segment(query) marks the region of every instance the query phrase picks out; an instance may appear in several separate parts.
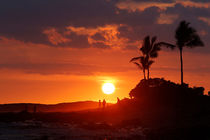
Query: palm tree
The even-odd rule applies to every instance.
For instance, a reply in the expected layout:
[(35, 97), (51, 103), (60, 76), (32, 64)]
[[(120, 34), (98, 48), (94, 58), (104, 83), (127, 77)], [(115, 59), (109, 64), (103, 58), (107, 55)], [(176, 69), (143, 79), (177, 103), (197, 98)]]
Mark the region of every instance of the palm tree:
[(186, 47), (193, 48), (199, 46), (204, 46), (204, 44), (201, 40), (195, 29), (189, 26), (190, 23), (185, 21), (181, 21), (177, 29), (176, 30), (175, 36), (176, 40), (176, 48), (177, 46), (180, 52), (181, 71), (181, 84), (183, 85), (184, 81), (183, 83), (183, 55), (182, 57), (183, 48)]
[[(151, 64), (155, 61), (149, 60), (147, 59), (149, 58), (142, 56), (138, 57), (135, 57), (130, 60), (130, 62), (133, 62), (136, 66), (137, 64), (137, 67), (143, 71), (144, 79), (146, 79), (145, 72), (146, 68), (147, 70), (149, 66), (150, 68)], [(138, 60), (139, 60), (139, 62), (135, 62)]]
[(158, 51), (160, 51), (160, 46), (155, 43), (157, 38), (156, 36), (152, 37), (151, 41), (150, 38), (150, 36), (146, 36), (143, 41), (142, 48), (141, 46), (140, 50), (145, 58), (147, 58), (148, 61), (146, 66), (147, 72), (147, 79), (149, 79), (150, 70), (149, 72), (149, 70), (152, 63), (153, 63), (155, 62), (149, 59), (156, 58), (158, 55)]
[[(151, 41), (150, 38), (150, 36), (146, 36), (143, 41), (142, 47), (140, 48), (141, 56), (132, 58), (130, 61), (130, 62), (134, 62), (134, 64), (136, 64), (139, 68), (143, 70), (144, 75), (144, 79), (146, 79), (145, 72), (146, 69), (147, 71), (147, 79), (149, 79), (150, 72), (150, 68), (151, 66), (154, 62), (155, 61), (151, 60), (157, 57), (158, 57), (158, 51), (159, 51), (162, 49), (159, 47), (164, 46), (172, 48), (175, 46), (165, 42), (158, 42), (156, 43), (157, 38), (156, 36), (152, 37)], [(139, 63), (135, 61), (139, 60)]]

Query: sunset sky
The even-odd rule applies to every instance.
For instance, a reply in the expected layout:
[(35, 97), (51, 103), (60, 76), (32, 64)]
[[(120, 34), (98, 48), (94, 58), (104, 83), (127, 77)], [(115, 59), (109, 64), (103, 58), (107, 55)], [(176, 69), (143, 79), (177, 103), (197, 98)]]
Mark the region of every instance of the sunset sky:
[[(131, 58), (138, 55), (138, 49), (142, 43), (142, 39), (147, 35), (158, 37), (158, 41), (163, 41), (175, 44), (174, 33), (180, 21), (185, 20), (191, 23), (190, 25), (196, 29), (206, 47), (199, 47), (192, 49), (184, 48), (184, 81), (192, 86), (203, 86), (206, 94), (210, 89), (210, 0), (4, 0), (0, 2), (0, 103), (17, 103), (21, 102), (44, 103), (50, 104), (54, 103), (78, 101), (106, 99), (111, 102), (116, 102), (118, 97), (121, 99), (128, 96), (130, 90), (143, 78), (143, 74), (136, 66), (128, 62)], [(179, 83), (180, 81), (180, 71), (179, 50), (162, 49), (151, 68), (151, 77), (160, 77)], [(103, 94), (101, 87), (104, 82), (110, 82), (114, 84), (116, 88), (115, 93), (108, 95)]]

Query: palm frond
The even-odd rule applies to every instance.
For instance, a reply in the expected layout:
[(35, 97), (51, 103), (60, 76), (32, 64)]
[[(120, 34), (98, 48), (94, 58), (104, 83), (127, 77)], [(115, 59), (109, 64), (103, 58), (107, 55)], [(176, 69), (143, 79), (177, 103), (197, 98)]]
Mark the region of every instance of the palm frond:
[(161, 46), (173, 49), (177, 46), (174, 45), (166, 42), (160, 42), (155, 45), (162, 47)]
[(158, 57), (158, 53), (156, 52), (151, 52), (150, 55), (151, 58), (157, 58)]
[(137, 60), (142, 58), (140, 57), (135, 57), (131, 59), (130, 62), (136, 61)]
[(154, 62), (155, 61), (151, 60), (148, 62), (148, 66), (151, 66)]
[(151, 45), (152, 47), (157, 39), (157, 37), (155, 35), (153, 38), (152, 36)]
[(201, 40), (198, 34), (197, 35), (197, 31), (194, 28), (189, 26), (190, 24), (189, 22), (183, 21), (181, 21), (177, 29), (176, 30), (175, 37), (177, 41), (176, 43), (179, 48), (181, 48), (185, 46), (188, 47), (192, 48), (195, 47), (200, 46), (204, 46), (204, 44)]
[(149, 60), (146, 65), (145, 69), (149, 69), (154, 62), (153, 60)]
[(146, 48), (149, 46), (150, 46), (150, 36), (146, 36), (144, 39), (144, 44)]
[(147, 54), (150, 50), (151, 45), (150, 42), (150, 37), (148, 36), (146, 36), (143, 41), (142, 47), (140, 48), (140, 52), (141, 50), (143, 54)]
[(144, 69), (143, 68), (139, 63), (135, 62), (132, 62), (136, 65), (138, 65), (136, 66), (140, 69)]
[(147, 54), (147, 49), (144, 45), (144, 43), (140, 49), (140, 51), (141, 51), (143, 55)]
[(200, 47), (204, 46), (204, 44), (201, 40), (199, 36), (196, 34), (195, 33), (192, 37), (192, 38), (187, 44), (186, 42), (186, 46), (191, 48), (194, 47), (200, 46)]
[(155, 58), (158, 57), (158, 51), (162, 50), (161, 49), (159, 45), (155, 44), (150, 52), (150, 56), (151, 58)]

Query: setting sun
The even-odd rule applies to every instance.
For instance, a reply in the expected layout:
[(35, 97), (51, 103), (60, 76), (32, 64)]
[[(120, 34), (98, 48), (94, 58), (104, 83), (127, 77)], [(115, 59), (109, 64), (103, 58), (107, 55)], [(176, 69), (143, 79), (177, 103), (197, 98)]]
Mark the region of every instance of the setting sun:
[(112, 94), (115, 90), (115, 86), (111, 83), (104, 83), (102, 87), (102, 91), (106, 94)]

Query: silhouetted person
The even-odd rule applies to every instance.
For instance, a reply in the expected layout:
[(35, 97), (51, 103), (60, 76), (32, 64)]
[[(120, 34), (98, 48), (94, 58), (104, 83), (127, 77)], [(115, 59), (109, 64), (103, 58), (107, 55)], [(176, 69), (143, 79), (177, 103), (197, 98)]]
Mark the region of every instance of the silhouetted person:
[(210, 96), (210, 91), (208, 91), (208, 96)]
[(99, 100), (99, 108), (101, 108), (101, 100)]
[(117, 104), (120, 104), (120, 100), (118, 96), (117, 99)]
[(106, 104), (105, 98), (103, 101), (103, 110), (105, 108)]

